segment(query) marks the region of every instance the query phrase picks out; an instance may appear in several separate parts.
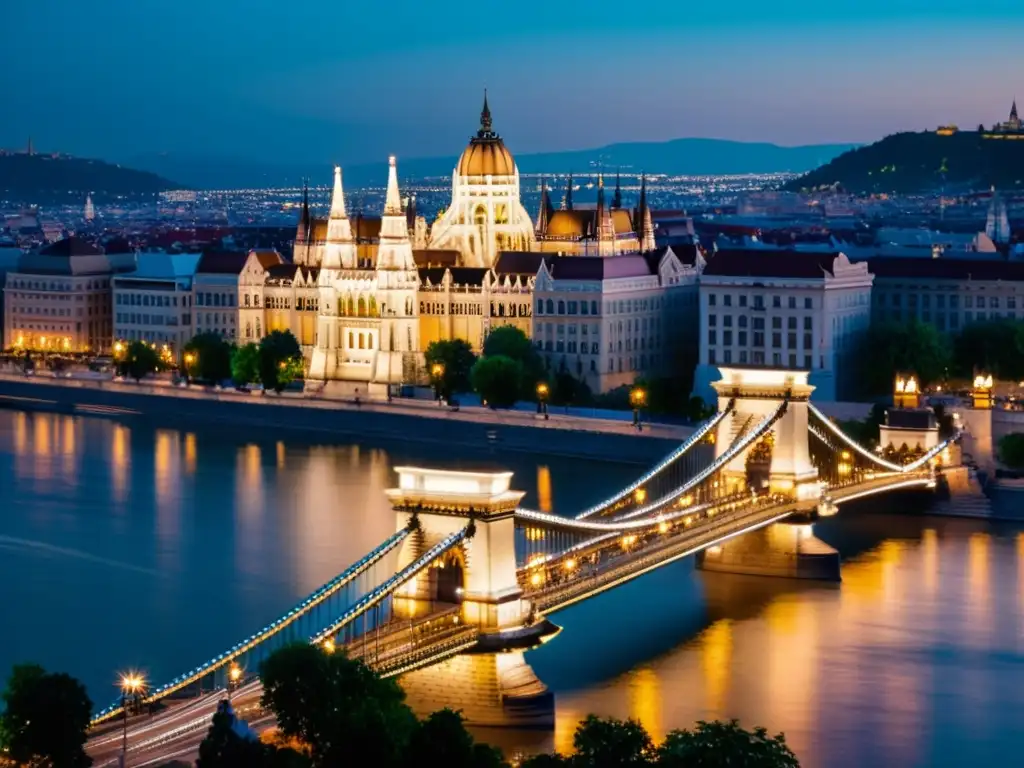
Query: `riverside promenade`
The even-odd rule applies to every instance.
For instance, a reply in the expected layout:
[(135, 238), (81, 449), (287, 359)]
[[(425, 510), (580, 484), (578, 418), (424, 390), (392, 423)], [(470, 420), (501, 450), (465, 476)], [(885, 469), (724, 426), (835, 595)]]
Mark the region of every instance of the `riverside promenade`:
[(327, 434), (558, 454), (645, 464), (658, 459), (691, 434), (693, 427), (645, 422), (640, 432), (629, 421), (564, 415), (551, 408), (548, 420), (533, 412), (496, 410), (482, 407), (462, 407), (455, 411), (431, 401), (396, 398), (390, 402), (331, 400), (304, 393), (249, 393), (199, 386), (176, 386), (163, 380), (121, 381), (91, 377), (57, 378), (42, 372), (29, 376), (20, 373), (0, 372), (0, 407), (127, 419), (142, 418), (183, 428), (216, 424), (242, 427), (249, 426)]

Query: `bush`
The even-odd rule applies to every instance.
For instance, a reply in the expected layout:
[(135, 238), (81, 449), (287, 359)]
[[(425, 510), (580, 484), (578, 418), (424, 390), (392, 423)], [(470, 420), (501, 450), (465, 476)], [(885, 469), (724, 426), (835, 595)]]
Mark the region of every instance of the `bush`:
[(471, 380), (474, 389), (488, 405), (497, 408), (507, 408), (513, 406), (518, 399), (523, 387), (523, 367), (520, 362), (503, 355), (481, 357), (474, 365), (471, 374)]

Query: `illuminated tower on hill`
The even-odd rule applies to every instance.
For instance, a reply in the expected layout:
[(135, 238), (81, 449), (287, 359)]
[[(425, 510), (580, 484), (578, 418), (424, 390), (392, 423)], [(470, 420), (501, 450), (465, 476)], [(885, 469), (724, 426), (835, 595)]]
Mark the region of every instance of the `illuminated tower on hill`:
[(90, 222), (95, 219), (95, 211), (93, 202), (90, 195), (87, 195), (84, 207), (83, 216), (85, 220)]

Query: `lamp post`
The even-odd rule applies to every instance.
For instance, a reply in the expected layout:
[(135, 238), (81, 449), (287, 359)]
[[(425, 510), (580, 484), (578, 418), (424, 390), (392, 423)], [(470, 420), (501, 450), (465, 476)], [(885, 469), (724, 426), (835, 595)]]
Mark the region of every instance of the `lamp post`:
[(187, 381), (190, 381), (192, 373), (192, 367), (197, 359), (197, 355), (192, 352), (185, 352), (183, 358), (185, 369), (185, 376)]
[(538, 414), (543, 414), (545, 420), (549, 419), (547, 404), (547, 400), (549, 393), (549, 387), (547, 383), (542, 381), (538, 383), (536, 387), (537, 403), (537, 410)]
[(227, 696), (229, 702), (233, 692), (237, 687), (242, 677), (242, 669), (237, 664), (232, 663), (229, 669), (228, 677)]
[(123, 729), (122, 752), (120, 761), (122, 768), (126, 765), (128, 742), (128, 709), (130, 701), (134, 701), (145, 688), (145, 682), (140, 674), (129, 672), (121, 676), (120, 685), (122, 696), (121, 700), (123, 715)]
[(641, 414), (641, 410), (645, 403), (646, 399), (646, 392), (641, 386), (635, 386), (630, 392), (630, 400), (633, 410), (634, 424), (638, 431), (642, 431)]
[(445, 368), (443, 364), (439, 362), (435, 362), (431, 367), (431, 377), (432, 377), (435, 390), (435, 394), (438, 405), (442, 405), (442, 391), (443, 379)]

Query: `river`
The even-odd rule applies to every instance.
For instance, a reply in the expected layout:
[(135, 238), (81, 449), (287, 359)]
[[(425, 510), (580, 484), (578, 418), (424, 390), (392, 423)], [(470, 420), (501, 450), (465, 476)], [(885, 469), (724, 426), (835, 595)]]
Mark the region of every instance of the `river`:
[[(570, 749), (574, 724), (587, 713), (638, 718), (656, 738), (699, 719), (730, 718), (784, 732), (805, 766), (1009, 764), (1024, 732), (1024, 526), (859, 510), (820, 522), (814, 532), (843, 554), (843, 584), (831, 585), (699, 573), (687, 559), (558, 614), (562, 634), (526, 657), (538, 675), (556, 694), (555, 733), (492, 733), (505, 749)], [(142, 668), (153, 682), (172, 677), (261, 626), (394, 532), (395, 520), (384, 495), (397, 464), (510, 469), (529, 506), (570, 511), (598, 500), (635, 477), (639, 467), (536, 455), (452, 452), (420, 445), (327, 444), (300, 436), (236, 429), (163, 429), (102, 419), (0, 411), (0, 578), (5, 631), (0, 632), (0, 675), (17, 662), (34, 661), (81, 678), (98, 706), (114, 698), (117, 671)]]

